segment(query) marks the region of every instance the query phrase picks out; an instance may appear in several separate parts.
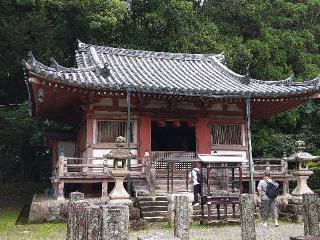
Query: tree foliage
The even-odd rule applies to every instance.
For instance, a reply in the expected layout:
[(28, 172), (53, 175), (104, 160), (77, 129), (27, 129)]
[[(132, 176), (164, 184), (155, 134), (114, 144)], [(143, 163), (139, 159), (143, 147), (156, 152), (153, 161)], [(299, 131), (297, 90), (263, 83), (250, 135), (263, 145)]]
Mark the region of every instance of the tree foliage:
[[(293, 0), (261, 0), (253, 1), (237, 0), (206, 0), (201, 7), (195, 0), (131, 0), (131, 7), (124, 0), (1, 0), (0, 5), (0, 104), (21, 103), (27, 100), (27, 96), (22, 68), (20, 63), (30, 49), (38, 59), (45, 62), (53, 55), (62, 65), (74, 66), (74, 52), (78, 39), (85, 42), (111, 46), (161, 51), (197, 53), (215, 53), (224, 52), (227, 66), (238, 73), (245, 75), (248, 71), (253, 78), (269, 80), (285, 79), (294, 73), (295, 81), (315, 78), (320, 72), (320, 0), (297, 1)], [(319, 103), (314, 101), (300, 107), (278, 115), (270, 119), (256, 122), (253, 126), (253, 145), (254, 155), (264, 157), (281, 156), (283, 151), (292, 152), (294, 140), (300, 138), (306, 141), (310, 151), (319, 155)], [(3, 126), (0, 130), (2, 148), (12, 154), (11, 160), (4, 160), (14, 164), (17, 158), (26, 158), (28, 162), (33, 158), (40, 158), (37, 152), (41, 148), (39, 142), (32, 141), (40, 136), (45, 127), (26, 116), (27, 106), (12, 108), (4, 107), (0, 111)]]

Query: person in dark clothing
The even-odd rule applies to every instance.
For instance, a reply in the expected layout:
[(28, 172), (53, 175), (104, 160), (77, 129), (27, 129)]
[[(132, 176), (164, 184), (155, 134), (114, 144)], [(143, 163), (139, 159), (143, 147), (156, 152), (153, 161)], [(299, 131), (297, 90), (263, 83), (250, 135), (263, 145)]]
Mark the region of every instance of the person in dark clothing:
[(260, 180), (257, 188), (258, 190), (258, 194), (261, 199), (261, 214), (264, 221), (263, 225), (265, 228), (268, 224), (267, 225), (268, 215), (270, 211), (273, 219), (274, 219), (274, 223), (277, 228), (278, 224), (278, 218), (277, 203), (277, 199), (268, 197), (267, 193), (268, 183), (268, 182), (272, 182), (278, 186), (278, 183), (274, 182), (273, 181), (269, 170), (265, 170), (264, 176), (262, 180)]

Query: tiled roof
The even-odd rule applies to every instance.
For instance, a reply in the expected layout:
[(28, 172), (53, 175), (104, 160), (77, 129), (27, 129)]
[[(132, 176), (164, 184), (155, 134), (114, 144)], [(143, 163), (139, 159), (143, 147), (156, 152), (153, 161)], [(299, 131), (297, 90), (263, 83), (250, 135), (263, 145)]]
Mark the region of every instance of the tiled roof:
[(76, 54), (77, 68), (66, 68), (59, 65), (53, 59), (50, 67), (42, 64), (34, 59), (31, 54), (23, 64), (28, 70), (42, 76), (47, 79), (71, 86), (77, 86), (88, 89), (97, 90), (124, 90), (129, 89), (135, 92), (169, 94), (191, 96), (224, 97), (222, 96), (246, 97), (250, 96), (255, 97), (272, 97), (304, 94), (316, 92), (320, 90), (320, 76), (314, 79), (303, 83), (294, 83), (291, 77), (281, 81), (265, 81), (253, 79), (246, 75), (240, 75), (227, 68), (223, 63), (224, 57), (220, 54), (189, 54), (157, 52), (123, 49), (92, 45), (79, 42)]

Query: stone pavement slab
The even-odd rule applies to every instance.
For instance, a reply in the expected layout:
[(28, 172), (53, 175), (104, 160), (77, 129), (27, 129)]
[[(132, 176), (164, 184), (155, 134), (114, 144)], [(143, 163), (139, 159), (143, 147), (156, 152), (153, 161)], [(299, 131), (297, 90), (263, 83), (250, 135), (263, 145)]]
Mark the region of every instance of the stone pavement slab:
[[(240, 225), (232, 225), (212, 226), (208, 227), (197, 225), (191, 228), (190, 233), (190, 240), (241, 240), (241, 232)], [(303, 224), (284, 222), (279, 221), (279, 227), (274, 227), (273, 224), (269, 224), (267, 227), (263, 227), (258, 221), (256, 225), (257, 236), (257, 240), (289, 240), (290, 237), (300, 236), (303, 235)], [(130, 240), (137, 240), (137, 237), (146, 237), (152, 234), (165, 234), (169, 236), (173, 236), (173, 229), (163, 229), (161, 223), (155, 224), (150, 224), (148, 229), (141, 231), (130, 231)]]

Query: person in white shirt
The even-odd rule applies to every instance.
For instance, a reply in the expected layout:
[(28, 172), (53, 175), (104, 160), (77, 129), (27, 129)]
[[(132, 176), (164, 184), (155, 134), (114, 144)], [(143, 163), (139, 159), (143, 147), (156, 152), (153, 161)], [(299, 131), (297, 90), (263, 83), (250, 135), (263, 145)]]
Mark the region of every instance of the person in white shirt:
[(199, 204), (199, 195), (201, 195), (201, 163), (199, 162), (195, 162), (194, 166), (191, 172), (191, 176), (193, 184), (194, 200), (192, 204), (195, 206), (198, 206)]

